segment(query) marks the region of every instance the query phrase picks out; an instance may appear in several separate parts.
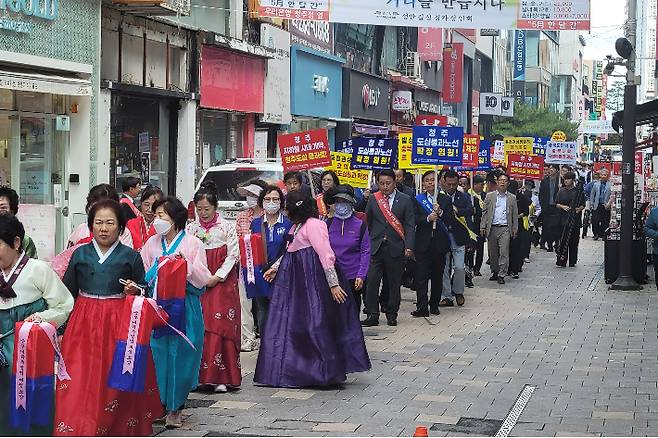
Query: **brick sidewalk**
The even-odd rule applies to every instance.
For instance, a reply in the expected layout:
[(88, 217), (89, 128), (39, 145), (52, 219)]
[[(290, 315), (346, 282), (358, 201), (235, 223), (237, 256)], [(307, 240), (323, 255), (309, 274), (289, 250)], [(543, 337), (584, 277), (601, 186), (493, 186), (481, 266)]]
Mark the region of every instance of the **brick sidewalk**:
[(192, 394), (184, 413), (185, 429), (161, 432), (160, 436), (249, 435), (317, 436), (412, 436), (416, 425), (432, 426), (430, 436), (495, 435), (525, 385), (537, 386), (511, 435), (540, 436), (658, 435), (658, 295), (652, 283), (639, 292), (610, 292), (604, 284), (602, 262), (603, 242), (581, 241), (581, 259), (577, 268), (556, 268), (554, 254), (535, 250), (520, 280), (509, 280), (505, 286), (487, 281), (488, 271), (476, 280), (476, 288), (467, 290), (465, 307), (443, 309), (441, 316), (417, 320), (408, 315), (414, 308), (415, 294), (405, 290), (397, 328), (381, 326), (364, 330), (373, 366), (370, 372), (350, 376), (342, 390), (283, 390), (253, 386), (252, 377), (257, 353), (242, 354), (244, 382), (240, 392), (212, 395)]

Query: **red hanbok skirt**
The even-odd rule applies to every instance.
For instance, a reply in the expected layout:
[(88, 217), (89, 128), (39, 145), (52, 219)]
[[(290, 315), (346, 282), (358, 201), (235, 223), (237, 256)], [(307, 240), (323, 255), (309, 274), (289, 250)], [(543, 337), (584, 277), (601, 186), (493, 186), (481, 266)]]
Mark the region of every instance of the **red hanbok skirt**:
[[(203, 352), (199, 377), (199, 383), (204, 384), (240, 386), (241, 382), (240, 350), (241, 334), (241, 317), (237, 270), (233, 268), (225, 281), (206, 291), (200, 298), (204, 320), (205, 328)], [(227, 246), (219, 248), (206, 250), (208, 268), (213, 274), (222, 265), (227, 255)]]
[(122, 392), (108, 387), (108, 377), (112, 363), (124, 300), (123, 298), (98, 299), (80, 295), (76, 301), (63, 338), (62, 352), (71, 380), (57, 382), (54, 432), (54, 436), (149, 436), (153, 434), (152, 423), (164, 413), (158, 390), (153, 359), (149, 354), (146, 375), (144, 393)]

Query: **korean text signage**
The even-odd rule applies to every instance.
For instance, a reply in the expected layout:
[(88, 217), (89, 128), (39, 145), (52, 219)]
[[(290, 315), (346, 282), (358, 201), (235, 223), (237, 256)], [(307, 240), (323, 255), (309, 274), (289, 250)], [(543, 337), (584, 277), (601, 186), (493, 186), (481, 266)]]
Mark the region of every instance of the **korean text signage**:
[(354, 70), (344, 69), (343, 86), (344, 99), (343, 100), (343, 116), (348, 117), (354, 117), (369, 120), (383, 121), (388, 122), (390, 115), (390, 82), (381, 78), (374, 76), (365, 74)]
[(508, 157), (508, 173), (510, 177), (522, 179), (542, 179), (544, 172), (544, 159), (543, 157), (520, 154), (510, 154)]
[(545, 163), (550, 164), (564, 164), (571, 165), (575, 164), (578, 154), (578, 147), (576, 142), (561, 142), (551, 141), (547, 143)]
[(361, 137), (352, 139), (353, 151), (351, 165), (351, 169), (377, 170), (390, 169), (394, 167), (394, 159), (397, 154), (397, 139), (382, 139)]
[(505, 159), (505, 145), (504, 141), (496, 140), (494, 144), (493, 150), (491, 156), (491, 165), (498, 165), (504, 163)]
[(443, 52), (443, 29), (439, 28), (421, 27), (418, 30), (418, 54), (421, 61), (441, 61)]
[(407, 111), (412, 109), (413, 107), (412, 95), (411, 91), (406, 91), (400, 90), (398, 91), (394, 91), (392, 95), (392, 110), (397, 111)]
[(525, 81), (526, 55), (526, 32), (523, 30), (518, 30), (515, 32), (514, 47), (514, 52), (513, 54), (514, 58), (513, 81)]
[(582, 120), (579, 128), (579, 132), (586, 134), (602, 134), (613, 133), (615, 132), (612, 126), (612, 120)]
[(464, 58), (463, 60), (464, 47), (464, 43), (452, 43), (452, 48), (448, 48), (444, 49), (443, 80), (443, 103), (458, 103), (462, 102), (463, 86), (463, 78)]
[(291, 43), (296, 44), (329, 54), (333, 54), (333, 25), (327, 22), (292, 19), (288, 23), (289, 30), (291, 34)]
[(294, 19), (294, 18), (324, 20), (333, 22), (367, 24), (386, 26), (431, 27), (474, 29), (488, 28), (501, 29), (588, 30), (590, 25), (589, 0), (541, 0), (522, 0), (510, 1), (496, 0), (458, 1), (446, 0), (440, 1), (420, 0), (416, 1), (408, 0), (331, 0), (331, 10), (327, 0), (310, 1), (304, 0), (261, 0), (260, 11), (261, 16)]
[(533, 150), (534, 138), (532, 137), (505, 137), (504, 140), (504, 151), (506, 155), (513, 154), (532, 154)]
[(418, 115), (415, 121), (415, 125), (426, 126), (448, 126), (448, 117), (443, 115)]
[(354, 187), (363, 188), (368, 187), (369, 177), (369, 171), (365, 170), (353, 170), (351, 167), (352, 154), (343, 152), (331, 152), (332, 163), (331, 166), (326, 167), (327, 170), (333, 170), (337, 175), (341, 184), (348, 184)]
[(534, 139), (533, 148), (533, 152), (532, 150), (533, 155), (536, 155), (544, 157), (546, 156), (546, 146), (550, 139), (545, 137), (535, 137)]
[(278, 142), (283, 167), (285, 172), (302, 170), (328, 166), (331, 165), (331, 158), (329, 148), (327, 129), (318, 129), (310, 131), (279, 135)]
[(413, 135), (412, 164), (421, 164), (458, 166), (462, 165), (464, 134), (462, 127), (434, 127), (414, 126)]
[(415, 105), (418, 112), (422, 114), (440, 114), (440, 107), (439, 92), (431, 90), (415, 90), (414, 93)]
[(0, 30), (4, 30), (19, 33), (31, 33), (33, 29), (33, 23), (26, 21), (22, 19), (39, 19), (52, 21), (59, 17), (59, 0), (0, 0), (0, 17)]
[(277, 51), (274, 59), (268, 60), (267, 74), (265, 78), (264, 89), (264, 106), (263, 115), (261, 121), (266, 123), (289, 124), (292, 120), (290, 102), (290, 35), (289, 33), (271, 25), (263, 23), (261, 26), (261, 44)]
[(491, 141), (481, 141), (480, 143), (478, 157), (478, 170), (487, 170), (491, 168)]
[(398, 136), (398, 159), (397, 168), (402, 169), (415, 169), (428, 170), (433, 168), (425, 166), (412, 164), (412, 156), (413, 138), (413, 134), (409, 133), (400, 133)]
[(480, 139), (479, 135), (468, 134), (464, 136), (463, 155), (463, 159), (461, 167), (465, 169), (473, 169), (478, 167), (478, 160), (480, 149)]

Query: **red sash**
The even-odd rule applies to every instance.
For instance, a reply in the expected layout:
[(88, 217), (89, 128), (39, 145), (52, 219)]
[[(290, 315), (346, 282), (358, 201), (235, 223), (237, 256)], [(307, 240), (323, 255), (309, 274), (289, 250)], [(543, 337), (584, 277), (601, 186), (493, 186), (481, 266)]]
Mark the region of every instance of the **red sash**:
[(374, 193), (375, 199), (380, 210), (384, 216), (388, 224), (395, 230), (402, 240), (406, 239), (405, 238), (404, 229), (401, 223), (397, 217), (393, 214), (391, 210), (387, 199), (380, 191)]
[(323, 194), (320, 194), (316, 196), (316, 201), (319, 213), (319, 215), (324, 217), (328, 215), (328, 209), (326, 204), (324, 203), (323, 198)]
[(124, 197), (120, 199), (120, 203), (128, 205), (137, 218), (141, 216), (141, 215), (140, 211), (137, 209), (133, 202), (129, 199)]

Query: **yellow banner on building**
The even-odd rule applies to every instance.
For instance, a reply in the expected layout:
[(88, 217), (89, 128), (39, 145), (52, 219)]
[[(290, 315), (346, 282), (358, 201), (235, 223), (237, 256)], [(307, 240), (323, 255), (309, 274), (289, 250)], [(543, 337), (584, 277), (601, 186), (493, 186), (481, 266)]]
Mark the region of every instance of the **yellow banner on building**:
[(325, 168), (325, 169), (334, 171), (337, 175), (341, 184), (348, 184), (356, 188), (367, 188), (369, 184), (369, 171), (365, 170), (351, 170), (351, 161), (352, 155), (348, 153), (338, 152), (331, 152), (332, 164), (331, 166)]
[(506, 156), (510, 154), (517, 154), (532, 155), (533, 153), (534, 137), (504, 137), (504, 151)]

